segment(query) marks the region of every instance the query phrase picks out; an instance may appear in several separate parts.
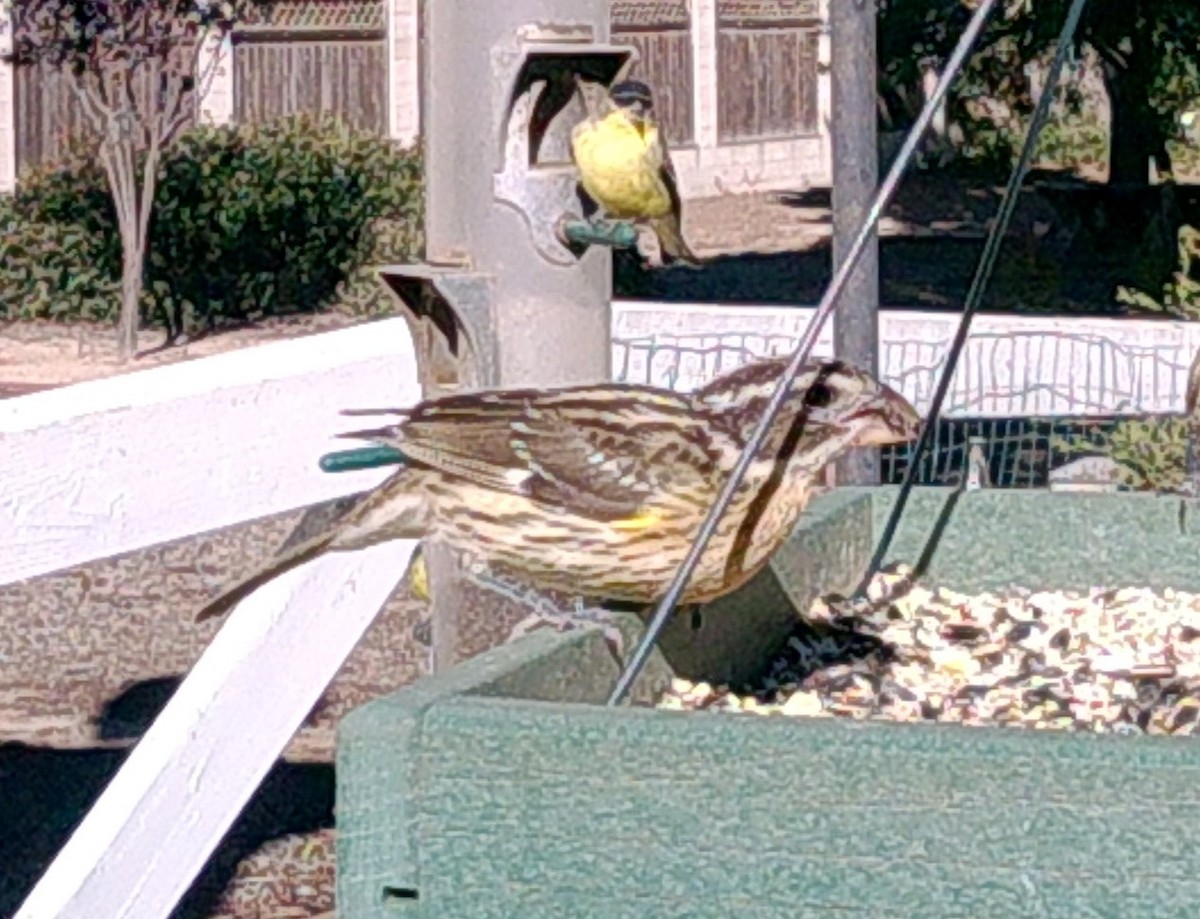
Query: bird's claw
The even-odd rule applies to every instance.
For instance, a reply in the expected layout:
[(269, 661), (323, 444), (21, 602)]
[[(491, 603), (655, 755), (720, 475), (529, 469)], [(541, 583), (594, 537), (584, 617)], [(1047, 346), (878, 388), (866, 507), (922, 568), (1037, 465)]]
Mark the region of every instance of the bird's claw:
[(616, 624), (610, 621), (605, 621), (608, 611), (595, 608), (586, 608), (571, 612), (538, 610), (516, 624), (510, 633), (507, 640), (512, 641), (525, 636), (541, 627), (551, 627), (560, 632), (580, 627), (598, 627), (615, 659), (624, 662), (626, 649), (624, 635)]
[(509, 642), (526, 635), (540, 627), (550, 626), (560, 632), (580, 626), (595, 626), (600, 628), (606, 641), (617, 660), (623, 661), (625, 654), (625, 639), (619, 628), (611, 619), (611, 612), (600, 608), (586, 606), (581, 598), (574, 598), (572, 611), (563, 611), (550, 602), (546, 597), (528, 587), (498, 576), (479, 567), (469, 571), (472, 580), (478, 585), (522, 606), (532, 608), (533, 612), (515, 625), (508, 637)]

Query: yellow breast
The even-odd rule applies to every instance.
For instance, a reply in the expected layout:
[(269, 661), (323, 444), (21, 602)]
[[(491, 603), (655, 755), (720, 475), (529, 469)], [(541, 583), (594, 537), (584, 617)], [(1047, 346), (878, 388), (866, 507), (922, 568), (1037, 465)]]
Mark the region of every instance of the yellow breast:
[(664, 216), (671, 211), (670, 195), (660, 173), (662, 165), (657, 129), (648, 124), (642, 132), (620, 112), (614, 112), (598, 123), (586, 123), (578, 127), (572, 136), (572, 147), (584, 190), (611, 216), (617, 218), (648, 218)]

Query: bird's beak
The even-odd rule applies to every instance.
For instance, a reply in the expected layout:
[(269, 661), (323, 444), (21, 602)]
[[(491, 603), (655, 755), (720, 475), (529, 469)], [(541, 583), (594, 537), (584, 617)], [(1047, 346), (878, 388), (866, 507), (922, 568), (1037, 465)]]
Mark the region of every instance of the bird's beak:
[(640, 135), (644, 137), (646, 126), (645, 114), (644, 110), (640, 104), (636, 104), (627, 109), (628, 115), (631, 122), (635, 127)]
[(883, 384), (879, 384), (879, 391), (860, 408), (850, 416), (849, 421), (867, 421), (856, 440), (858, 446), (884, 446), (911, 442), (919, 436), (921, 428), (921, 418), (914, 407), (897, 391)]

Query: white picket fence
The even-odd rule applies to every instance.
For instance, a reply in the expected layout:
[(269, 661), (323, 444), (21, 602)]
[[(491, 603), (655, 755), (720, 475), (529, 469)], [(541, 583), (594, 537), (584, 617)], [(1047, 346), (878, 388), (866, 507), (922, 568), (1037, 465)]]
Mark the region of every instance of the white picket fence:
[[(317, 458), (340, 445), (332, 436), (347, 423), (336, 413), (344, 407), (413, 404), (420, 396), (412, 343), (403, 320), (394, 319), (0, 402), (0, 435), (5, 461), (0, 470), (0, 585), (280, 512), (370, 487), (387, 473), (378, 470), (332, 476), (318, 472)], [(157, 919), (171, 911), (377, 613), (406, 565), (414, 544), (399, 541), (357, 554), (322, 558), (261, 589), (234, 612), (24, 903), (16, 919)], [(953, 414), (990, 415), (1178, 411), (1197, 331), (1186, 323), (981, 317), (952, 392)], [(812, 310), (621, 302), (614, 305), (614, 372), (622, 378), (686, 389), (756, 354), (786, 350), (795, 343)], [(957, 317), (893, 310), (881, 317), (882, 374), (919, 406), (925, 406)], [(817, 353), (829, 353), (828, 330)]]
[[(1170, 413), (1182, 410), (1189, 365), (1200, 342), (1200, 323), (1165, 320), (1044, 317), (984, 314), (974, 319), (968, 344), (958, 366), (943, 412), (949, 418), (998, 418)], [(813, 314), (810, 308), (643, 303), (626, 301), (614, 304), (614, 375), (619, 379), (687, 390), (755, 356), (792, 351)], [(919, 410), (927, 411), (960, 318), (955, 314), (889, 309), (880, 315), (880, 377), (903, 393)], [(826, 324), (814, 350), (819, 355), (832, 355), (832, 327)]]

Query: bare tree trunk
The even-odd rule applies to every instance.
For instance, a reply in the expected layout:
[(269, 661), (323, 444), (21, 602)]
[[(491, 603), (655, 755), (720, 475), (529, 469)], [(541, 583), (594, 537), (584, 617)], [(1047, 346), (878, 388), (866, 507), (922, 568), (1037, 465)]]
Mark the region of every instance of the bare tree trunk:
[(1150, 167), (1152, 162), (1159, 176), (1169, 174), (1172, 168), (1161, 123), (1149, 103), (1149, 77), (1132, 69), (1122, 71), (1106, 62), (1103, 71), (1111, 108), (1109, 184), (1125, 188), (1144, 188), (1150, 184)]
[(144, 269), (149, 247), (149, 230), (156, 190), (157, 174), (160, 157), (160, 146), (155, 138), (147, 151), (143, 167), (142, 181), (137, 211), (137, 223), (135, 229), (135, 252), (136, 264), (130, 263), (129, 275), (136, 283), (136, 298), (132, 312), (134, 327), (130, 338), (132, 353), (136, 350), (136, 328), (140, 313), (140, 303), (144, 282)]
[(109, 145), (100, 153), (114, 201), (122, 247), (121, 301), (117, 329), (119, 355), (122, 361), (129, 361), (137, 353), (141, 300), (148, 243), (149, 224), (155, 191), (160, 148), (154, 143), (147, 152), (140, 181), (137, 172), (137, 153), (132, 144), (122, 139)]
[(140, 318), (140, 303), (142, 286), (141, 279), (144, 262), (144, 253), (138, 248), (131, 248), (127, 241), (123, 246), (123, 257), (120, 311), (118, 321), (118, 345), (120, 358), (124, 363), (136, 355), (138, 344), (138, 330)]
[(1150, 167), (1152, 162), (1159, 175), (1170, 174), (1171, 166), (1163, 124), (1150, 102), (1153, 85), (1159, 71), (1159, 64), (1149, 31), (1142, 22), (1144, 11), (1139, 0), (1125, 0), (1105, 12), (1109, 37), (1124, 36), (1126, 40), (1095, 43), (1100, 55), (1102, 74), (1111, 109), (1109, 162), (1109, 185), (1131, 189), (1146, 188), (1150, 183)]
[(134, 159), (128, 145), (119, 135), (118, 125), (108, 125), (109, 135), (100, 147), (100, 160), (106, 175), (115, 210), (122, 249), (121, 299), (117, 324), (117, 342), (120, 359), (124, 362), (132, 358), (137, 349), (137, 308), (140, 291), (134, 281), (136, 277), (137, 260), (131, 240), (134, 230), (136, 176), (132, 174), (131, 164)]

